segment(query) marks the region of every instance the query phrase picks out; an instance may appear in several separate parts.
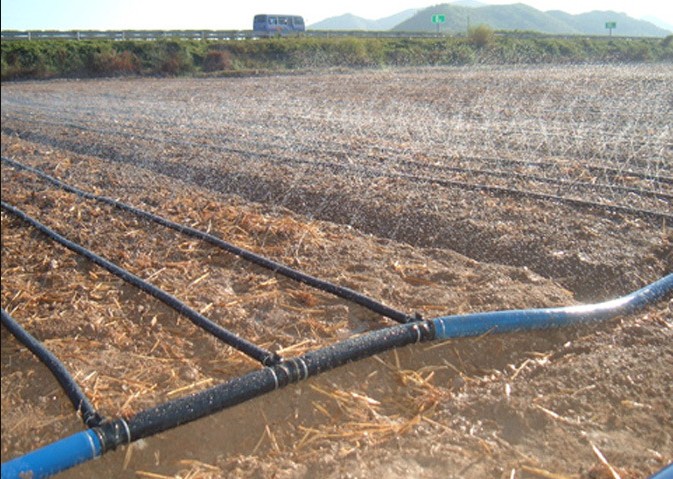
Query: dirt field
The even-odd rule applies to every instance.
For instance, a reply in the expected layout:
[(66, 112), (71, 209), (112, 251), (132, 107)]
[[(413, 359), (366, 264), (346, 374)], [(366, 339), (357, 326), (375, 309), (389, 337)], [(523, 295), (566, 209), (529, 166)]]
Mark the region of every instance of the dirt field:
[[(79, 188), (116, 199), (204, 231), (298, 269), (364, 293), (392, 307), (427, 318), (476, 311), (542, 307), (601, 301), (628, 293), (673, 271), (673, 71), (669, 65), (611, 66), (600, 65), (333, 72), (237, 79), (136, 79), (2, 84), (2, 156), (37, 168)], [(673, 460), (673, 299), (668, 298), (645, 311), (595, 326), (416, 345), (358, 362), (118, 450), (65, 473), (64, 477), (483, 478), (645, 478)], [(260, 367), (255, 362), (211, 338), (167, 307), (53, 242), (2, 210), (2, 307), (62, 359), (101, 414), (114, 419), (201, 390)], [(288, 358), (393, 322), (358, 306), (278, 276), (212, 247), (108, 206), (70, 194), (2, 162), (2, 199), (62, 234), (158, 286), (225, 327)], [(2, 461), (83, 429), (81, 422), (50, 374), (2, 327)]]

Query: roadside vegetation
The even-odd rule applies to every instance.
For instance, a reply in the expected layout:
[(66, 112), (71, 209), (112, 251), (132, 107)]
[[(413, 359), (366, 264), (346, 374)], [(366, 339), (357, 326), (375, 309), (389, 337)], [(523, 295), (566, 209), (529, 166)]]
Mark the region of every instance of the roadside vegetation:
[(481, 25), (471, 29), (466, 36), (428, 39), (414, 38), (357, 38), (353, 37), (325, 38), (302, 37), (249, 40), (209, 41), (166, 39), (154, 41), (72, 40), (3, 41), (1, 45), (1, 79), (6, 80), (150, 75), (154, 76), (199, 75), (233, 75), (320, 68), (333, 68), (491, 64), (673, 62), (673, 37), (636, 39), (594, 37), (560, 38), (528, 33), (500, 35), (487, 26)]

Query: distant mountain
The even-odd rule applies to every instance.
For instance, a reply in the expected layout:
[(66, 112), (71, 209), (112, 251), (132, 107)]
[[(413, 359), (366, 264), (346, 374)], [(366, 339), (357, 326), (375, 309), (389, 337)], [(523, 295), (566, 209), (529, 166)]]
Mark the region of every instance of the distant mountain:
[(380, 19), (376, 21), (378, 26), (380, 30), (390, 30), (400, 23), (410, 18), (418, 12), (418, 9), (409, 9), (404, 11), (397, 14)]
[(307, 27), (315, 30), (374, 31), (436, 31), (437, 25), (431, 22), (432, 15), (439, 14), (445, 15), (445, 23), (440, 24), (440, 31), (447, 33), (465, 32), (469, 26), (485, 24), (496, 30), (509, 30), (532, 31), (553, 34), (573, 34), (606, 35), (605, 22), (616, 22), (617, 26), (611, 33), (617, 36), (637, 36), (664, 37), (672, 33), (673, 29), (645, 20), (638, 20), (621, 13), (609, 11), (596, 11), (575, 15), (559, 11), (544, 12), (520, 3), (507, 5), (490, 5), (474, 0), (458, 0), (452, 3), (437, 5), (420, 10), (410, 9), (388, 17), (372, 20), (349, 14), (328, 18)]
[(376, 20), (367, 19), (350, 14), (346, 14), (335, 17), (331, 17), (316, 23), (307, 27), (312, 30), (338, 30), (351, 31), (358, 30), (381, 31), (391, 30), (397, 25), (412, 17), (418, 11), (415, 9), (409, 9), (394, 15)]
[(558, 11), (543, 12), (529, 6), (519, 3), (508, 5), (490, 5), (479, 7), (467, 7), (454, 4), (442, 4), (426, 8), (407, 20), (394, 27), (395, 31), (434, 31), (438, 26), (430, 21), (433, 14), (445, 14), (446, 22), (440, 25), (440, 31), (452, 33), (464, 32), (469, 25), (486, 24), (496, 30), (519, 30), (555, 34), (577, 34), (604, 35), (608, 33), (605, 27), (605, 22), (617, 22), (617, 27), (612, 31), (613, 35), (628, 36), (642, 36), (663, 37), (672, 33), (646, 21), (634, 19), (624, 14), (613, 12), (596, 12), (574, 15)]
[(473, 8), (477, 8), (489, 5), (487, 3), (483, 3), (475, 0), (457, 0), (449, 3), (452, 5)]
[(658, 18), (651, 16), (647, 16), (640, 19), (649, 22), (657, 26), (658, 27), (668, 31), (673, 34), (673, 25), (663, 21)]
[(572, 15), (559, 11), (550, 11), (546, 13), (572, 26), (583, 34), (598, 35), (606, 35), (605, 22), (616, 22), (616, 27), (612, 33), (614, 35), (625, 36), (647, 36), (662, 37), (670, 34), (671, 32), (661, 28), (648, 21), (635, 19), (625, 14), (611, 11), (594, 11), (576, 15)]
[(308, 25), (307, 29), (314, 30), (343, 30), (347, 31), (360, 30), (377, 30), (376, 25), (376, 20), (370, 20), (347, 13), (343, 15), (328, 18), (314, 24)]
[(552, 17), (532, 7), (523, 4), (501, 5), (489, 5), (481, 7), (466, 7), (449, 4), (441, 4), (424, 9), (409, 19), (397, 25), (393, 30), (402, 31), (434, 31), (438, 25), (431, 23), (431, 17), (436, 14), (441, 14), (445, 16), (446, 22), (439, 25), (441, 32), (465, 32), (470, 25), (486, 24), (497, 30), (531, 30), (549, 33), (580, 33), (563, 22)]

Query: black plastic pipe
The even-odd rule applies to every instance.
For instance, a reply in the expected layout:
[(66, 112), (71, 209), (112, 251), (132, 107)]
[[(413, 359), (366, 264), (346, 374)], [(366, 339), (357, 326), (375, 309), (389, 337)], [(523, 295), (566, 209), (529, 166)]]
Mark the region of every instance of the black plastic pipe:
[(442, 317), (431, 320), (397, 325), (364, 334), (245, 375), (204, 391), (171, 401), (139, 413), (127, 419), (118, 419), (95, 428), (80, 432), (25, 455), (2, 464), (3, 477), (18, 477), (24, 473), (36, 478), (49, 476), (101, 455), (119, 446), (190, 422), (330, 369), (391, 349), (422, 341), (479, 335), (486, 331), (501, 332), (563, 327), (575, 324), (606, 320), (622, 314), (627, 314), (652, 304), (673, 292), (673, 273), (627, 296), (602, 303), (540, 310), (525, 310)]
[(301, 283), (303, 283), (360, 305), (372, 311), (401, 323), (405, 323), (416, 320), (416, 317), (387, 306), (373, 299), (351, 289), (317, 278), (234, 245), (206, 232), (174, 222), (144, 210), (132, 206), (111, 198), (91, 193), (67, 184), (37, 169), (2, 156), (0, 160), (18, 169), (31, 172), (65, 191), (75, 194), (81, 197), (98, 201), (115, 207), (197, 239), (203, 240), (223, 250), (240, 257), (250, 262)]
[(199, 327), (207, 331), (219, 339), (265, 365), (271, 365), (277, 363), (281, 360), (280, 356), (256, 345), (238, 336), (194, 310), (175, 297), (128, 271), (62, 236), (20, 210), (3, 201), (0, 203), (2, 208), (26, 222), (63, 246), (84, 257), (116, 276), (156, 298), (186, 317)]
[(80, 413), (84, 424), (90, 427), (95, 427), (101, 425), (104, 419), (95, 409), (67, 369), (63, 363), (37, 339), (20, 326), (4, 309), (0, 309), (2, 324), (46, 366), (51, 372), (64, 391), (76, 410)]
[(113, 449), (120, 445), (153, 435), (236, 405), (275, 390), (354, 361), (396, 348), (434, 338), (434, 325), (429, 320), (392, 326), (343, 341), (260, 370), (254, 371), (207, 390), (173, 400), (138, 413), (127, 420), (121, 419), (101, 426), (99, 433), (103, 450)]

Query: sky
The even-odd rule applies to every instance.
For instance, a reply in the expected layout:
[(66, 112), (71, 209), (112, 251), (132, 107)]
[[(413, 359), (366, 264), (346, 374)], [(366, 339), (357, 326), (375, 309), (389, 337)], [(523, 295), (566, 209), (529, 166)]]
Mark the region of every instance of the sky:
[[(448, 0), (391, 0), (367, 2), (360, 0), (340, 0), (333, 2), (325, 2), (318, 0), (250, 0), (241, 2), (221, 0), (1, 0), (1, 30), (112, 30), (183, 29), (242, 30), (251, 29), (253, 15), (260, 13), (268, 13), (302, 15), (309, 26), (323, 19), (348, 13), (369, 19), (379, 19), (412, 8), (422, 9), (434, 5), (451, 2)], [(669, 0), (481, 0), (485, 3), (499, 4), (524, 3), (543, 11), (560, 10), (573, 14), (597, 10), (611, 10), (625, 13), (635, 18), (654, 17), (673, 26), (673, 3)]]

